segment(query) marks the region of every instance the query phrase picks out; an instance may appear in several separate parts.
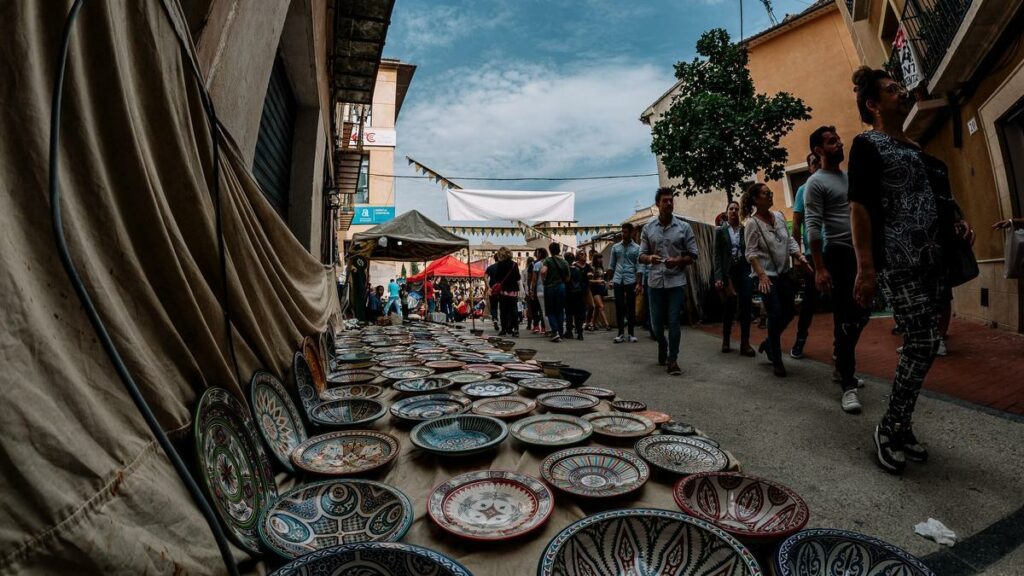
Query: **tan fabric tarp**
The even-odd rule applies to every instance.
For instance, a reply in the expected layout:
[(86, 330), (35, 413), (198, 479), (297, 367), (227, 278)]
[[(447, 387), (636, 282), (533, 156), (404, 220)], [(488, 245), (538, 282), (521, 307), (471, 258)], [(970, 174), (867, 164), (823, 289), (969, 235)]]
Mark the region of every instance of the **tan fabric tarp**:
[[(46, 192), (50, 106), (60, 34), (70, 1), (0, 2), (0, 188), (0, 307), (3, 407), (0, 411), (0, 574), (216, 574), (224, 571), (208, 528), (127, 395), (96, 338), (63, 271), (55, 251)], [(165, 430), (174, 433), (186, 462), (194, 462), (189, 430), (194, 402), (205, 387), (218, 384), (241, 394), (228, 353), (220, 298), (221, 282), (212, 192), (211, 138), (199, 94), (163, 5), (157, 0), (107, 0), (86, 2), (74, 32), (65, 93), (61, 172), (65, 228), (70, 250), (118, 347)], [(338, 302), (332, 274), (304, 249), (264, 199), (226, 133), (221, 148), (221, 183), (236, 349), (243, 380), (262, 366), (281, 376), (302, 336), (324, 329)], [(175, 1), (167, 0), (178, 30), (187, 30)]]
[[(410, 261), (421, 261), (432, 260), (469, 246), (468, 240), (451, 233), (416, 210), (410, 210), (390, 221), (354, 235), (350, 254), (360, 255), (373, 260)], [(387, 238), (387, 246), (381, 244), (382, 238)]]

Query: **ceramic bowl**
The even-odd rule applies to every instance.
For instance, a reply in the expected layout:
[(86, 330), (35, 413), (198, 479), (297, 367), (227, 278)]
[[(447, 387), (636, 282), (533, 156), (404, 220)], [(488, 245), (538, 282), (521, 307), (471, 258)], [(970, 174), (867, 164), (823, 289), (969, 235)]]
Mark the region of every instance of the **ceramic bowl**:
[(530, 413), (536, 408), (537, 404), (535, 400), (530, 399), (519, 396), (503, 396), (499, 397), (494, 397), (482, 398), (472, 403), (472, 412), (476, 414), (494, 417), (507, 420), (517, 418)]
[(542, 461), (540, 468), (542, 477), (551, 485), (560, 490), (573, 495), (588, 498), (604, 498), (620, 496), (640, 489), (650, 477), (650, 469), (644, 461), (627, 451), (611, 448), (589, 447), (563, 449), (550, 455)]
[(781, 540), (802, 529), (809, 521), (809, 509), (803, 499), (788, 487), (756, 476), (730, 472), (706, 472), (692, 475), (681, 479), (674, 485), (673, 496), (676, 503), (685, 513), (705, 520), (740, 539), (763, 542)]
[(314, 424), (329, 427), (352, 427), (369, 424), (383, 416), (387, 411), (383, 403), (375, 399), (354, 397), (322, 402), (313, 407), (308, 415)]
[(510, 363), (502, 365), (506, 371), (528, 372), (532, 372), (539, 376), (543, 375), (543, 370), (539, 365), (528, 363)]
[(517, 342), (512, 340), (499, 340), (493, 343), (496, 347), (505, 352), (511, 351), (515, 346)]
[(637, 441), (634, 448), (639, 455), (652, 465), (667, 472), (683, 475), (722, 471), (728, 467), (728, 457), (718, 448), (692, 437), (673, 435), (653, 435)]
[(585, 412), (597, 406), (600, 401), (598, 398), (577, 392), (569, 391), (558, 391), (541, 394), (537, 398), (538, 403), (551, 411), (564, 413), (577, 414)]
[(570, 387), (569, 381), (553, 378), (539, 377), (535, 378), (522, 379), (518, 381), (518, 385), (523, 389), (532, 392), (550, 392), (562, 390)]
[(576, 391), (593, 396), (603, 400), (610, 400), (615, 398), (616, 394), (613, 390), (607, 388), (588, 386), (582, 386)]
[(427, 502), (427, 511), (433, 521), (441, 528), (455, 535), (472, 540), (487, 541), (505, 540), (526, 534), (542, 526), (548, 519), (554, 507), (554, 499), (550, 490), (539, 479), (519, 473), (499, 470), (483, 470), (460, 475), (443, 482), (434, 489)]
[(426, 376), (428, 377), (406, 379), (395, 381), (392, 386), (396, 391), (409, 394), (438, 393), (446, 390), (457, 384), (448, 378), (437, 376)]
[(531, 360), (535, 357), (537, 353), (537, 349), (521, 348), (516, 348), (514, 352), (518, 359), (524, 362)]
[(774, 558), (774, 573), (778, 576), (844, 576), (849, 573), (867, 576), (886, 576), (896, 574), (903, 576), (935, 576), (934, 572), (915, 557), (900, 548), (876, 538), (849, 531), (830, 529), (811, 529), (796, 533), (782, 542)]
[(691, 436), (695, 434), (696, 430), (694, 426), (682, 422), (672, 421), (668, 421), (659, 426), (660, 431), (664, 434), (668, 434), (684, 436)]
[(420, 449), (443, 456), (461, 456), (473, 454), (497, 447), (508, 436), (508, 428), (500, 419), (472, 414), (464, 415), (440, 417), (417, 425), (410, 433), (410, 441)]
[(490, 379), (491, 375), (487, 373), (483, 372), (464, 370), (445, 373), (445, 377), (450, 379), (456, 383), (461, 385), (466, 384), (485, 381)]
[(624, 439), (637, 438), (651, 434), (655, 430), (655, 425), (645, 418), (622, 412), (605, 411), (585, 414), (583, 418), (593, 425), (595, 433), (613, 439)]
[(515, 382), (518, 382), (525, 379), (542, 377), (542, 372), (507, 371), (501, 374), (501, 378)]
[(328, 385), (333, 386), (368, 383), (377, 378), (377, 373), (367, 370), (344, 370), (331, 373), (327, 375), (327, 381)]
[(364, 351), (358, 351), (356, 352), (350, 352), (336, 355), (334, 359), (337, 364), (342, 365), (354, 363), (364, 363), (374, 359), (374, 355)]
[(391, 462), (399, 453), (399, 440), (389, 434), (367, 430), (354, 430), (326, 433), (309, 439), (298, 446), (291, 454), (291, 460), (295, 467), (308, 473), (320, 475), (341, 476), (365, 473), (382, 467)]
[(736, 539), (705, 521), (667, 510), (636, 508), (601, 512), (586, 517), (568, 526), (550, 541), (540, 559), (537, 572), (538, 576), (616, 576), (627, 574), (678, 576), (760, 576), (762, 572), (751, 552)]
[(503, 372), (505, 369), (500, 365), (485, 363), (478, 364), (467, 364), (464, 368), (464, 370), (485, 373), (493, 375)]
[(430, 368), (431, 368), (440, 373), (460, 370), (465, 366), (465, 362), (457, 360), (443, 359), (427, 361), (424, 366)]
[(471, 405), (471, 401), (467, 398), (447, 393), (442, 393), (409, 397), (391, 404), (390, 412), (394, 418), (409, 422), (420, 422), (446, 416), (461, 414), (467, 411)]
[(615, 410), (622, 412), (638, 412), (646, 410), (647, 406), (644, 402), (629, 400), (618, 400), (611, 402), (611, 407)]
[(473, 576), (466, 568), (453, 559), (439, 552), (414, 545), (389, 542), (365, 542), (331, 547), (309, 553), (272, 572), (269, 576), (309, 576), (318, 575), (369, 574), (381, 576), (422, 576), (427, 573), (433, 576)]
[(510, 427), (510, 433), (518, 440), (526, 444), (542, 447), (562, 447), (577, 444), (584, 441), (592, 435), (593, 429), (592, 425), (585, 420), (575, 416), (556, 414), (543, 414), (526, 418), (513, 423)]
[(566, 366), (563, 364), (550, 364), (541, 367), (545, 375), (550, 378), (560, 378), (561, 369)]
[(470, 333), (474, 336), (478, 337), (483, 335), (483, 329), (470, 329)]
[(519, 390), (519, 387), (514, 383), (498, 380), (488, 380), (481, 382), (466, 384), (461, 387), (460, 391), (464, 394), (472, 398), (480, 398), (506, 396), (513, 394)]
[(381, 375), (386, 378), (393, 380), (401, 380), (413, 378), (421, 378), (429, 376), (434, 373), (434, 369), (421, 366), (414, 366), (410, 367), (399, 367), (382, 370)]
[(574, 386), (580, 386), (586, 382), (591, 376), (591, 372), (586, 370), (568, 367), (566, 366), (559, 369), (560, 378), (567, 380)]
[(353, 479), (336, 479), (301, 485), (285, 493), (263, 512), (257, 523), (261, 540), (269, 549), (283, 557), (290, 559), (346, 542), (371, 541), (397, 541), (407, 532), (414, 518), (414, 508), (406, 495), (397, 489), (379, 482)]
[(358, 397), (367, 398), (374, 398), (380, 396), (384, 390), (379, 386), (368, 384), (355, 384), (351, 385), (341, 386), (330, 388), (320, 395), (320, 400), (323, 401), (335, 400)]

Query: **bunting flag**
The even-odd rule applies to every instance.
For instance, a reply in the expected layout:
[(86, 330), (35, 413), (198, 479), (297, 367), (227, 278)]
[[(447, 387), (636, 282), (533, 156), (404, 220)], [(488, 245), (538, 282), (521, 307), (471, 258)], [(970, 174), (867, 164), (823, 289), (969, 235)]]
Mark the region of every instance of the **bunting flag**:
[(427, 176), (435, 182), (441, 184), (442, 189), (451, 189), (462, 190), (461, 186), (449, 180), (442, 175), (408, 156), (406, 156), (408, 164), (413, 167), (416, 172), (422, 175)]
[(544, 237), (554, 240), (555, 235), (568, 236), (566, 235), (585, 236), (596, 235), (619, 231), (622, 225), (609, 225), (549, 227), (551, 226), (537, 227), (517, 222), (520, 226), (444, 226), (446, 230), (461, 235), (502, 236)]

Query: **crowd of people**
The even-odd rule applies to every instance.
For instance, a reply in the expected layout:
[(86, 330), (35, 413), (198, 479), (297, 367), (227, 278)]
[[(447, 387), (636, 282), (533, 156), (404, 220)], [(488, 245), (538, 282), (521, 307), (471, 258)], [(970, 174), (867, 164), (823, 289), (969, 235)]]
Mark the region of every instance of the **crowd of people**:
[(368, 322), (375, 323), (381, 317), (395, 314), (400, 318), (405, 318), (414, 313), (422, 317), (438, 313), (444, 313), (446, 321), (463, 321), (471, 316), (479, 318), (483, 316), (486, 305), (483, 297), (485, 288), (477, 281), (440, 279), (428, 277), (420, 285), (412, 286), (397, 279), (390, 279), (386, 288), (382, 285), (373, 287), (368, 283), (366, 287), (367, 296), (365, 307)]

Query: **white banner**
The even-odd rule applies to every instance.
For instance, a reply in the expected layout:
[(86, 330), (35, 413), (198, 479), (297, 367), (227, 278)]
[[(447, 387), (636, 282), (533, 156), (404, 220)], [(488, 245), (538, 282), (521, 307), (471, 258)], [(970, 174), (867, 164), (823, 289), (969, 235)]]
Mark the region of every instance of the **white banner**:
[(893, 43), (893, 49), (898, 55), (905, 87), (909, 90), (915, 89), (920, 83), (922, 79), (920, 65), (914, 49), (913, 44), (907, 36), (905, 29), (901, 23)]
[[(363, 146), (382, 146), (393, 147), (397, 146), (397, 136), (395, 128), (379, 128), (367, 127), (365, 130), (365, 135), (363, 139)], [(349, 143), (350, 146), (356, 146), (359, 142), (359, 131), (357, 126), (353, 128)]]
[(446, 194), (449, 221), (483, 221), (506, 220), (541, 221), (574, 221), (574, 192), (553, 191), (548, 192), (496, 190), (482, 190), (454, 189), (448, 188)]

